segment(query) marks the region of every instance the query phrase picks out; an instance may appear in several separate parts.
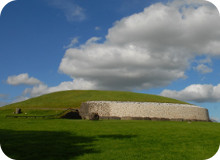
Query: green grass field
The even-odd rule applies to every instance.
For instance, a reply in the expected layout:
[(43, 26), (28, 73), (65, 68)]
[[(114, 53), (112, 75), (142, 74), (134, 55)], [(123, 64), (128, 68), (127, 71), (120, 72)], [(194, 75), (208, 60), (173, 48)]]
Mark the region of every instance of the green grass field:
[(220, 143), (220, 124), (208, 122), (174, 122), (170, 121), (124, 120), (102, 120), (96, 121), (59, 119), (5, 118), (6, 114), (11, 116), (16, 107), (22, 108), (22, 115), (31, 115), (37, 116), (58, 114), (64, 109), (69, 107), (74, 108), (78, 108), (81, 102), (91, 100), (138, 101), (142, 102), (147, 101), (154, 102), (185, 103), (176, 100), (158, 96), (145, 94), (140, 94), (129, 92), (103, 91), (64, 91), (41, 96), (26, 101), (13, 104), (0, 108), (0, 143), (4, 152), (11, 158), (18, 160), (98, 160), (179, 160), (203, 160), (209, 158), (215, 154)]
[(155, 121), (138, 121), (108, 120), (96, 121), (78, 120), (56, 119), (47, 120), (41, 119), (14, 119), (12, 118), (6, 119), (1, 116), (0, 131), (0, 141), (3, 151), (10, 157), (17, 160), (71, 160), (76, 159), (80, 160), (97, 159), (114, 160), (116, 159), (131, 160), (203, 160), (209, 158), (214, 155), (218, 148), (220, 140), (220, 126), (218, 123), (202, 122), (191, 122), (193, 123), (183, 122)]

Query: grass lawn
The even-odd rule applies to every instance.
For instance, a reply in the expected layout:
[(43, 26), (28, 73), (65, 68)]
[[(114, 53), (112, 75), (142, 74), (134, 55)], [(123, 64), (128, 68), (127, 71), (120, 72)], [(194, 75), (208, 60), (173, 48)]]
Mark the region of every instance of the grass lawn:
[(220, 143), (220, 124), (207, 122), (194, 122), (190, 123), (186, 122), (156, 121), (136, 120), (131, 121), (125, 120), (103, 120), (97, 121), (79, 120), (57, 119), (5, 118), (6, 115), (11, 115), (17, 107), (22, 109), (22, 115), (33, 116), (56, 115), (66, 108), (78, 108), (82, 102), (93, 100), (125, 101), (148, 102), (175, 103), (186, 103), (174, 99), (153, 95), (129, 92), (111, 91), (63, 91), (49, 94), (27, 100), (22, 102), (16, 103), (0, 108), (0, 143), (4, 152), (12, 159), (21, 160), (71, 160), (75, 159), (80, 160), (168, 160), (203, 160), (212, 157), (216, 152)]
[(113, 160), (117, 159), (122, 160), (192, 160), (203, 160), (209, 158), (215, 154), (218, 148), (220, 141), (220, 124), (207, 122), (191, 122), (193, 123), (183, 122), (155, 121), (140, 121), (106, 120), (98, 121), (78, 120), (56, 119), (42, 119), (4, 118), (4, 115), (10, 111), (0, 112), (0, 143), (4, 152), (10, 157), (17, 160), (70, 160), (74, 159), (81, 160), (102, 159), (109, 160)]

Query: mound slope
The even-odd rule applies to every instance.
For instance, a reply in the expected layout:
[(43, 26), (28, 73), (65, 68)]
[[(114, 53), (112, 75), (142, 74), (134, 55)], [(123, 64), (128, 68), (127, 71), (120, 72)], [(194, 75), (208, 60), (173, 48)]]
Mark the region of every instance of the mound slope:
[(150, 102), (167, 103), (188, 104), (185, 102), (169, 98), (156, 95), (147, 94), (130, 92), (120, 91), (109, 91), (87, 90), (69, 90), (71, 91), (66, 91), (56, 92), (29, 99), (25, 101), (20, 102), (1, 107), (2, 109), (11, 108), (64, 108), (79, 108), (81, 104), (82, 103), (88, 101), (120, 101), (141, 102)]

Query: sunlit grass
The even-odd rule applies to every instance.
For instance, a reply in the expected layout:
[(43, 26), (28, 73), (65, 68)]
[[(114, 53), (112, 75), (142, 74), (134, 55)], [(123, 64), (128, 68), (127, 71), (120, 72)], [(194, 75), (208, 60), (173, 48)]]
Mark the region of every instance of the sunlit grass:
[(108, 91), (65, 91), (45, 95), (0, 108), (0, 143), (5, 153), (13, 159), (20, 160), (89, 160), (118, 160), (203, 160), (209, 158), (214, 155), (217, 150), (220, 143), (220, 124), (207, 122), (184, 122), (133, 120), (134, 121), (118, 120), (102, 120), (98, 121), (78, 120), (57, 119), (5, 118), (6, 115), (12, 115), (16, 108), (22, 108), (22, 115), (39, 116), (58, 114), (65, 108), (79, 108), (81, 103), (90, 100), (126, 101), (147, 102), (176, 103), (186, 103), (176, 100), (154, 95), (134, 93), (130, 92)]
[(140, 160), (144, 160), (148, 159), (153, 160), (203, 160), (211, 157), (217, 151), (220, 141), (220, 126), (218, 123), (202, 122), (179, 122), (157, 121), (140, 121), (106, 120), (98, 121), (76, 120), (55, 119), (51, 120), (35, 119), (5, 119), (2, 115), (0, 126), (0, 142), (4, 151), (8, 156), (17, 160), (42, 159), (42, 160), (51, 159), (56, 160), (61, 159), (65, 160), (76, 159), (82, 160), (95, 159), (127, 159), (131, 160), (135, 159)]

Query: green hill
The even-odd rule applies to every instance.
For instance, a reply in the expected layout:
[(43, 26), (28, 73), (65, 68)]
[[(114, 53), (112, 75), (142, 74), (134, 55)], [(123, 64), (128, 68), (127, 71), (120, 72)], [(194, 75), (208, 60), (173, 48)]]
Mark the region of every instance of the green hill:
[(183, 104), (187, 103), (177, 100), (165, 97), (155, 95), (139, 93), (120, 91), (109, 91), (87, 90), (69, 90), (71, 91), (66, 91), (56, 92), (29, 99), (25, 101), (20, 102), (11, 104), (0, 108), (3, 108), (1, 109), (18, 108), (16, 107), (23, 108), (79, 108), (82, 102), (91, 101), (125, 101), (146, 102), (151, 102), (172, 103), (179, 103)]

